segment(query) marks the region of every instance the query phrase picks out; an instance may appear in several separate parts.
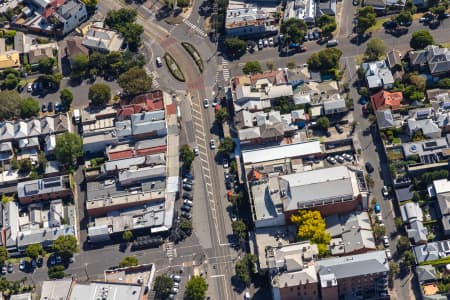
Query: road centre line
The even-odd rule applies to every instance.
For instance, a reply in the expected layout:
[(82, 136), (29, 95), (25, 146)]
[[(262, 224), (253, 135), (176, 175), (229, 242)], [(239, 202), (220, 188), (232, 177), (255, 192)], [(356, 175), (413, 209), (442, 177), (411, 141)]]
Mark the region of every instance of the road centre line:
[(212, 275), (208, 277), (211, 278), (225, 277), (225, 274), (219, 274), (217, 275)]

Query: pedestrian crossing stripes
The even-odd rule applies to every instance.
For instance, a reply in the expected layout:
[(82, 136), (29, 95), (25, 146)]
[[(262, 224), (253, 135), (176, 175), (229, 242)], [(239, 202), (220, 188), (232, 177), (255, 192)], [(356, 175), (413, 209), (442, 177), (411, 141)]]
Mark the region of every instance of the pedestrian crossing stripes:
[(223, 75), (225, 82), (228, 82), (230, 79), (230, 72), (228, 68), (229, 62), (226, 58), (223, 58), (222, 63)]
[(174, 248), (174, 244), (172, 242), (168, 242), (166, 245), (166, 253), (167, 257), (172, 258), (170, 257), (174, 257), (178, 256), (176, 254), (176, 249)]
[(147, 75), (152, 77), (152, 86), (154, 89), (158, 89), (160, 86), (159, 82), (157, 80), (157, 73), (156, 71), (152, 71), (146, 66), (144, 66), (145, 72), (146, 70)]
[(202, 37), (205, 38), (207, 37), (207, 34), (201, 29), (196, 25), (192, 24), (188, 19), (184, 19), (183, 22), (195, 32)]

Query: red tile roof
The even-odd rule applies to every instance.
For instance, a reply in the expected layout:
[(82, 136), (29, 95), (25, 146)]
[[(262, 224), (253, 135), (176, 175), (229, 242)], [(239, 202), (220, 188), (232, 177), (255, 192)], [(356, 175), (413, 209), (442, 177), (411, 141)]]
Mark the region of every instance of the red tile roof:
[(162, 145), (164, 146), (159, 146), (155, 147), (140, 149), (135, 151), (136, 155), (136, 156), (147, 155), (151, 154), (162, 153), (166, 151), (167, 147), (166, 145)]
[(135, 104), (131, 104), (133, 105), (127, 105), (117, 109), (117, 117), (119, 120), (123, 120), (133, 114), (142, 112), (143, 109), (142, 106)]
[(114, 152), (110, 152), (108, 156), (109, 156), (109, 160), (116, 160), (121, 159), (130, 158), (134, 156), (134, 150), (130, 149), (128, 149), (126, 150)]
[(374, 110), (378, 110), (382, 109), (391, 108), (392, 110), (396, 110), (400, 108), (401, 106), (401, 102), (403, 98), (403, 96), (402, 92), (393, 92), (381, 91), (371, 96), (371, 100), (372, 106)]
[(166, 106), (166, 113), (167, 115), (171, 115), (176, 114), (177, 109), (177, 105), (176, 103), (172, 103), (172, 104)]
[(286, 84), (287, 82), (283, 71), (280, 71), (276, 70), (269, 73), (257, 74), (251, 76), (250, 79), (253, 87), (255, 85), (257, 80), (262, 79), (268, 79), (272, 84), (277, 85), (282, 84)]
[(137, 96), (132, 99), (131, 104), (138, 104), (142, 106), (144, 110), (149, 111), (161, 110), (164, 109), (163, 96), (163, 95), (162, 91), (157, 90), (159, 91), (155, 91)]

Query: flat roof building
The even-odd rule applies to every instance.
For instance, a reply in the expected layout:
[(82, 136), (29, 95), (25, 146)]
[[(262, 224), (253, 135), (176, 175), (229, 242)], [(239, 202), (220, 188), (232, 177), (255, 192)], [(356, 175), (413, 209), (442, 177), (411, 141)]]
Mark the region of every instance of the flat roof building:
[(95, 300), (99, 299), (110, 300), (141, 300), (143, 296), (145, 290), (143, 286), (139, 284), (127, 284), (113, 283), (94, 282), (87, 284), (76, 283), (72, 288), (71, 294), (69, 300)]
[(41, 290), (41, 296), (40, 300), (67, 300), (69, 296), (70, 289), (72, 285), (72, 280), (70, 279), (65, 279), (61, 280), (43, 281), (42, 287)]
[(20, 182), (17, 185), (17, 190), (19, 202), (22, 204), (28, 204), (34, 202), (44, 201), (57, 199), (64, 198), (73, 194), (71, 190), (69, 176), (64, 174), (64, 176), (60, 176)]

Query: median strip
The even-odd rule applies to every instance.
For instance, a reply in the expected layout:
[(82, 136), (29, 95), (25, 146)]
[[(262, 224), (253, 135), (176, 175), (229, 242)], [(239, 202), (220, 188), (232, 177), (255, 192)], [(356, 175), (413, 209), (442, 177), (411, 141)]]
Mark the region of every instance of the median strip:
[(183, 42), (181, 43), (184, 49), (188, 52), (195, 62), (201, 74), (202, 73), (203, 73), (204, 68), (203, 61), (199, 53), (195, 47), (191, 44), (187, 42)]
[(185, 80), (184, 74), (182, 72), (180, 68), (176, 62), (170, 54), (166, 52), (164, 55), (164, 59), (168, 67), (171, 74), (178, 80), (182, 82), (186, 81)]

